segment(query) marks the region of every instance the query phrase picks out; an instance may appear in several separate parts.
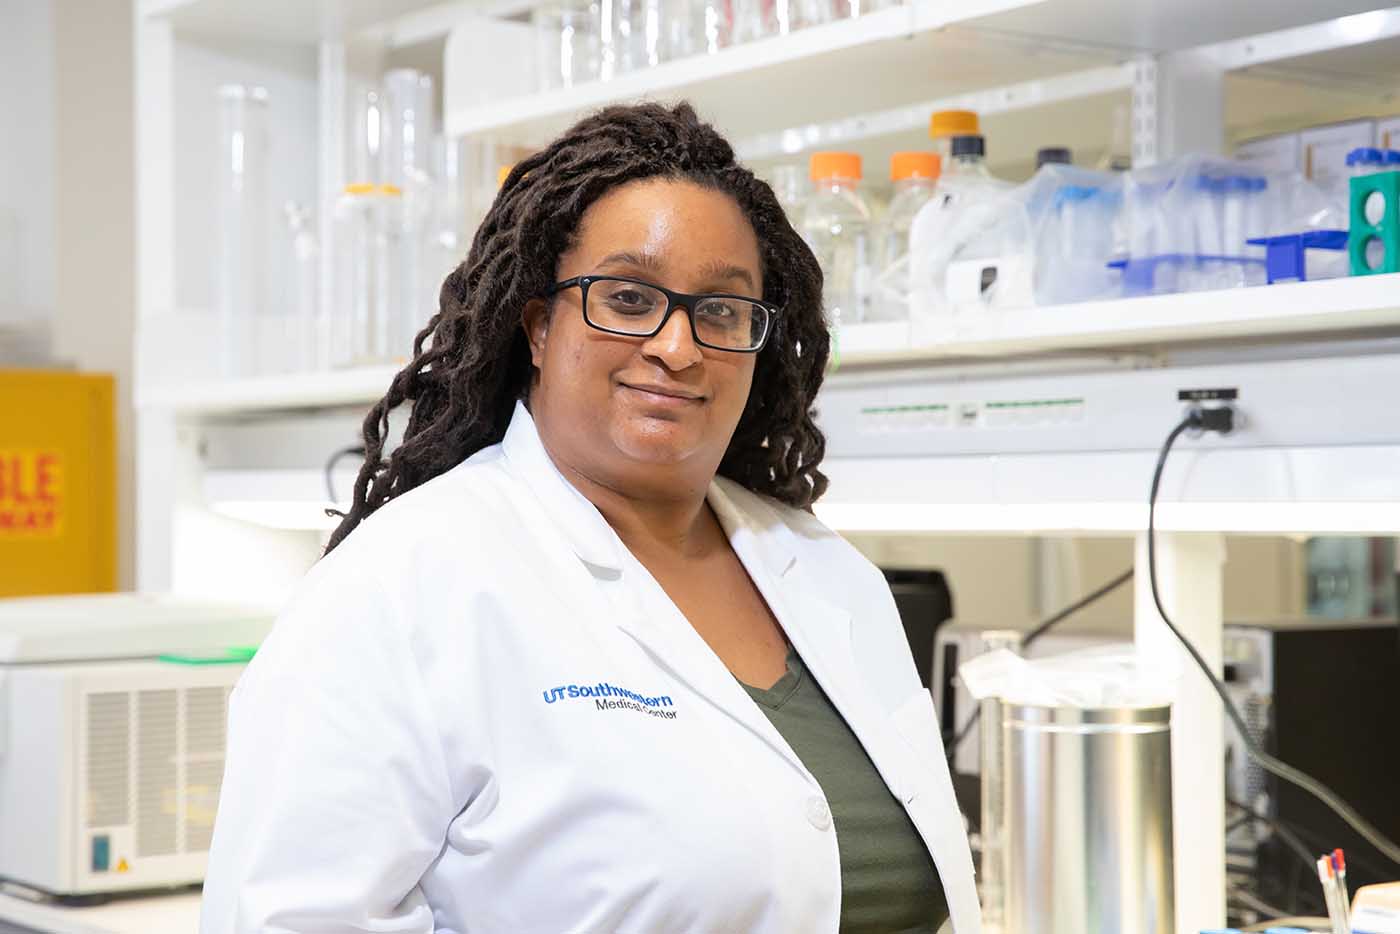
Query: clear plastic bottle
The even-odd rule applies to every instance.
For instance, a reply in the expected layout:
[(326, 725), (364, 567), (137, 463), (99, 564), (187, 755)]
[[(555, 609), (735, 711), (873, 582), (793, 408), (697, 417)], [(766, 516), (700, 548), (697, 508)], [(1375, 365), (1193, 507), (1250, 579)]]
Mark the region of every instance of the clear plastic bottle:
[(985, 139), (977, 135), (957, 135), (948, 140), (949, 157), (943, 161), (943, 170), (932, 197), (920, 209), (910, 229), (909, 268), (909, 290), (912, 315), (938, 314), (945, 310), (944, 276), (956, 245), (948, 234), (965, 211), (989, 200), (1007, 184), (993, 177), (985, 162)]
[(829, 323), (834, 327), (866, 321), (872, 290), (872, 235), (870, 210), (858, 191), (862, 170), (860, 156), (852, 153), (825, 152), (812, 155), (809, 172), (815, 188), (804, 208), (802, 232), (825, 274), (824, 301)]
[(910, 230), (919, 211), (933, 197), (941, 166), (941, 158), (933, 152), (902, 152), (892, 155), (890, 173), (894, 189), (894, 195), (878, 228), (876, 260), (879, 271), (870, 311), (873, 320), (899, 320), (908, 318), (909, 269), (908, 260)]
[(1126, 172), (1132, 168), (1131, 121), (1130, 108), (1125, 104), (1119, 104), (1114, 106), (1110, 146), (1096, 164), (1095, 169), (1102, 171), (1111, 171)]
[(796, 229), (803, 229), (805, 205), (811, 190), (807, 167), (795, 163), (776, 165), (771, 171), (771, 186), (779, 203), (783, 208), (791, 225)]
[(1036, 170), (1048, 165), (1073, 165), (1072, 151), (1068, 147), (1057, 146), (1041, 147), (1036, 154)]

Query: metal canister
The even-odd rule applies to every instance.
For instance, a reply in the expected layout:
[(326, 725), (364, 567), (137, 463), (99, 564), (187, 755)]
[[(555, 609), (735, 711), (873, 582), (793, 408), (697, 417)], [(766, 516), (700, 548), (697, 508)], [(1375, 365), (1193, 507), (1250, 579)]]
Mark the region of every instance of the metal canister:
[[(1005, 761), (1003, 715), (1004, 704), (999, 697), (989, 697), (979, 701), (981, 794), (979, 835), (981, 852), (979, 884), (985, 934), (1001, 934), (1008, 930), (1005, 926), (1006, 893), (1005, 888), (1005, 796), (1004, 781)], [(1014, 631), (994, 630), (982, 633), (983, 650), (988, 652), (1004, 649), (1019, 653), (1022, 634)]]
[(1005, 709), (1006, 927), (1007, 934), (1082, 934), (1099, 931), (1120, 934), (1174, 934), (1174, 911), (1170, 706), (1082, 709), (1008, 704)]

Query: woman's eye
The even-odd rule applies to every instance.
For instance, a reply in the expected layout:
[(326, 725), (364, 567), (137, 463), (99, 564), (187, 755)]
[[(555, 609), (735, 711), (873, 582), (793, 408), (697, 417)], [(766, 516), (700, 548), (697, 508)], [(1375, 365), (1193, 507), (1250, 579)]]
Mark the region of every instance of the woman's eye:
[(722, 320), (732, 319), (737, 313), (736, 309), (730, 304), (721, 302), (711, 302), (703, 306), (701, 310), (702, 315), (709, 319)]
[(650, 297), (637, 290), (629, 290), (625, 289), (613, 292), (608, 296), (608, 300), (614, 307), (625, 310), (650, 310), (652, 303)]

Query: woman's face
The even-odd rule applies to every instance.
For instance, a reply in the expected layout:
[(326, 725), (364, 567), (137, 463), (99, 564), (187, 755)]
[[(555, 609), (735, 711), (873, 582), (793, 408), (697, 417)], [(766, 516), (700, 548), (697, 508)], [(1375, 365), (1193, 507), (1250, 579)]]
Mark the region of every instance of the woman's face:
[[(715, 474), (747, 402), (757, 354), (713, 350), (695, 343), (685, 310), (677, 307), (658, 334), (650, 338), (617, 336), (594, 329), (584, 321), (580, 288), (561, 290), (550, 305), (541, 299), (528, 304), (523, 319), (538, 377), (530, 392), (530, 408), (550, 455), (594, 482), (626, 495), (665, 498), (702, 494)], [(757, 298), (763, 295), (759, 246), (753, 229), (731, 196), (686, 181), (652, 178), (617, 187), (592, 204), (582, 217), (574, 247), (560, 257), (557, 280), (584, 275), (624, 275), (690, 295), (716, 292)]]

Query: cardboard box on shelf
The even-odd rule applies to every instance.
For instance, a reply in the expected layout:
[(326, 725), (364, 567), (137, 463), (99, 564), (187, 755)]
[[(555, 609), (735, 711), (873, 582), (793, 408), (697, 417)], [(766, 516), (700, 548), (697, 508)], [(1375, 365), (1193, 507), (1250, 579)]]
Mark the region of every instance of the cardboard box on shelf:
[(1400, 150), (1400, 115), (1383, 119), (1377, 122), (1375, 137), (1377, 146), (1384, 148)]
[(1234, 158), (1266, 170), (1292, 173), (1302, 170), (1302, 153), (1299, 133), (1286, 133), (1246, 140), (1238, 144), (1235, 150)]
[(1315, 127), (1300, 131), (1300, 138), (1304, 174), (1325, 189), (1339, 188), (1349, 176), (1345, 160), (1348, 153), (1354, 149), (1374, 146), (1376, 138), (1376, 121), (1368, 119)]

